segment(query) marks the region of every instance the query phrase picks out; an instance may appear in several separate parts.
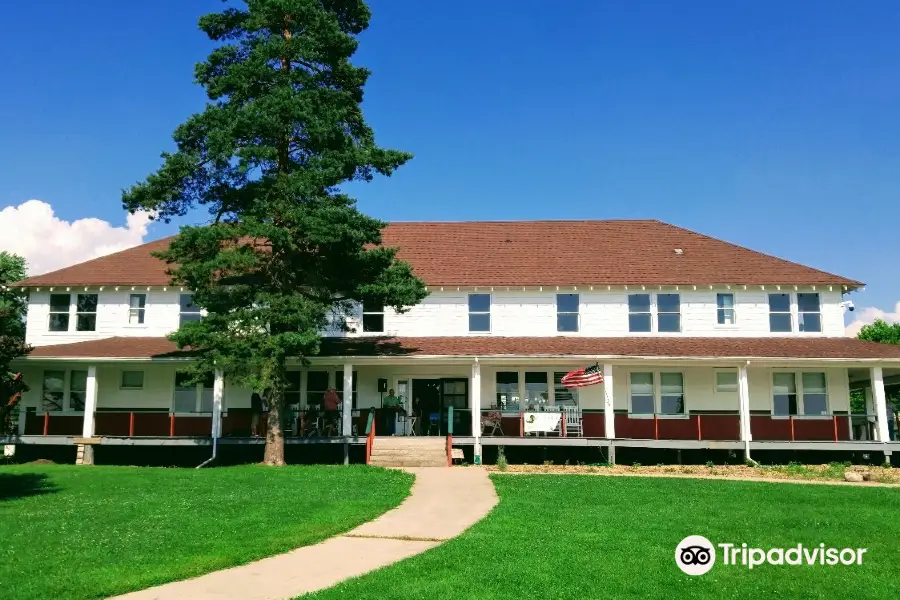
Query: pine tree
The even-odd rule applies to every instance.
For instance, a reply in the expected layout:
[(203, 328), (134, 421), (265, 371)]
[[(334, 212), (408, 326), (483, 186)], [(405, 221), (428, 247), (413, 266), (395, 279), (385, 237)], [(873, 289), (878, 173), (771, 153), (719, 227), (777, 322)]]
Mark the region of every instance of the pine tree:
[(347, 327), (343, 317), (358, 301), (377, 302), (403, 312), (426, 296), (425, 288), (407, 263), (395, 259), (396, 249), (381, 246), (383, 222), (362, 214), (340, 185), (390, 174), (412, 157), (408, 153), (378, 147), (360, 108), (369, 71), (349, 62), (358, 45), (356, 36), (369, 26), (370, 11), (362, 0), (243, 0), (243, 6), (200, 17), (199, 26), (217, 46), (195, 70), (196, 79), (206, 90), (210, 101), (203, 112), (193, 115), (173, 133), (178, 151), (163, 154), (162, 168), (123, 193), (123, 204), (129, 212), (144, 208), (166, 222), (201, 206), (209, 212), (209, 224), (183, 227), (161, 258), (168, 262), (171, 281), (193, 291), (193, 302), (209, 313), (202, 320), (186, 323), (170, 338), (181, 348), (189, 347), (198, 357), (192, 371), (197, 379), (217, 368), (238, 383), (267, 394), (270, 408), (265, 453), (265, 464), (284, 465), (283, 396), (287, 360), (318, 354), (321, 333), (336, 314), (338, 326)]
[(13, 426), (10, 419), (17, 407), (18, 401), (10, 402), (18, 393), (27, 389), (22, 379), (9, 370), (9, 363), (14, 359), (27, 355), (33, 349), (25, 341), (25, 319), (27, 307), (26, 297), (6, 286), (24, 279), (26, 271), (24, 258), (4, 251), (0, 253), (0, 435)]

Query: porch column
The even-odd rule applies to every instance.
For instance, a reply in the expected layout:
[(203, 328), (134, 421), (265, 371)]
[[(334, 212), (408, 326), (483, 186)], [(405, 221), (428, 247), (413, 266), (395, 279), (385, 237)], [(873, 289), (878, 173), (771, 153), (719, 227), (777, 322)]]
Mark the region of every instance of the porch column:
[[(874, 405), (874, 401), (871, 387), (864, 388), (866, 417), (867, 423), (872, 423), (876, 423), (877, 421), (876, 411)], [(873, 440), (879, 440), (879, 434), (877, 429), (877, 425), (870, 431), (868, 424), (867, 424), (866, 431), (866, 439), (868, 439), (871, 434)]]
[(871, 370), (871, 376), (872, 392), (874, 399), (878, 440), (882, 442), (886, 442), (890, 441), (888, 425), (886, 418), (887, 409), (886, 398), (883, 379), (883, 371), (881, 367), (873, 367)]
[(352, 431), (352, 392), (353, 370), (352, 364), (346, 363), (343, 367), (343, 396), (342, 419), (342, 435), (347, 436), (351, 435)]
[(222, 369), (216, 369), (214, 374), (213, 401), (212, 429), (211, 434), (213, 438), (222, 438), (222, 417), (224, 393), (224, 377)]
[(739, 418), (739, 434), (740, 440), (744, 442), (745, 450), (745, 458), (750, 458), (750, 442), (752, 439), (749, 405), (750, 406), (747, 364), (738, 367)]
[(83, 421), (82, 437), (87, 438), (93, 437), (95, 429), (95, 416), (98, 394), (96, 366), (88, 366), (85, 396), (85, 403)]
[[(88, 366), (85, 394), (85, 402), (82, 433), (82, 438), (93, 438), (95, 430), (95, 415), (98, 397), (97, 372), (96, 365)], [(92, 444), (84, 444), (78, 447), (76, 464), (89, 465), (94, 464), (94, 449)]]
[(481, 464), (481, 381), (480, 364), (477, 357), (472, 365), (470, 392), (471, 428), (474, 439), (474, 464)]
[(614, 390), (613, 369), (612, 364), (603, 364), (604, 410), (605, 437), (611, 439), (615, 439)]

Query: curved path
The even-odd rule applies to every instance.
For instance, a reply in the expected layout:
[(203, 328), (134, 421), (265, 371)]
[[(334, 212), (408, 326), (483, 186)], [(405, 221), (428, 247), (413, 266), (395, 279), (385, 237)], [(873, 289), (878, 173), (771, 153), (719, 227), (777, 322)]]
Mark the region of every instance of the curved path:
[(405, 468), (416, 476), (410, 495), (401, 505), (345, 534), (308, 546), (241, 566), (218, 571), (192, 579), (175, 582), (116, 597), (120, 600), (181, 600), (187, 598), (199, 600), (274, 600), (288, 599), (331, 586), (346, 579), (352, 578), (423, 552), (459, 534), (485, 516), (499, 500), (485, 470), (477, 467), (461, 468)]

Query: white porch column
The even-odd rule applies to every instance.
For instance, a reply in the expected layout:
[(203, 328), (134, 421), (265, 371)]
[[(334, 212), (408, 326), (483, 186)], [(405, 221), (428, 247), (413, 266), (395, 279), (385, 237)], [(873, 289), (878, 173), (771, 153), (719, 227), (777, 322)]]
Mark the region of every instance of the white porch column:
[(614, 390), (613, 369), (612, 364), (603, 364), (604, 410), (605, 437), (611, 439), (615, 439)]
[(881, 367), (873, 367), (871, 370), (871, 376), (872, 392), (874, 399), (878, 440), (884, 442), (890, 441), (888, 425), (886, 418), (887, 409), (886, 398), (883, 379), (883, 371)]
[(750, 458), (749, 447), (750, 441), (752, 440), (750, 414), (749, 384), (748, 383), (747, 364), (738, 367), (739, 418), (739, 428), (740, 440), (744, 442), (745, 448), (745, 457)]
[(481, 464), (481, 381), (480, 364), (477, 357), (472, 365), (470, 389), (471, 431), (474, 438), (474, 464)]
[(224, 376), (221, 369), (216, 369), (214, 375), (212, 429), (211, 434), (213, 438), (221, 438), (222, 424), (222, 417), (224, 394)]
[[(867, 418), (867, 422), (873, 424), (877, 423), (877, 419), (873, 396), (871, 387), (864, 388), (865, 403), (865, 407)], [(879, 433), (876, 424), (871, 434), (874, 440), (879, 440)], [(870, 434), (868, 425), (867, 424), (866, 435), (866, 440)]]
[(97, 367), (93, 365), (88, 367), (85, 398), (82, 437), (87, 438), (93, 437), (95, 429), (95, 415), (97, 404), (98, 393), (97, 378)]
[(343, 396), (342, 419), (342, 435), (347, 436), (351, 435), (352, 431), (352, 394), (353, 368), (352, 364), (346, 363), (343, 367)]

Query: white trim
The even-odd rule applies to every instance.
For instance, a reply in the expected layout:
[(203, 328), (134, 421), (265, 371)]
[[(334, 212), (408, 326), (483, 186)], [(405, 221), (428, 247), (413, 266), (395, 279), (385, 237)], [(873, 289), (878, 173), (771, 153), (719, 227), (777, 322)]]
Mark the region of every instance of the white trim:
[(85, 404), (82, 435), (85, 439), (93, 437), (95, 429), (95, 415), (97, 406), (98, 398), (97, 366), (91, 364), (88, 368), (85, 395)]
[[(582, 305), (580, 292), (574, 291), (569, 292), (567, 291), (557, 290), (554, 297), (556, 320), (556, 332), (559, 334), (582, 334), (581, 311)], [(574, 295), (577, 299), (577, 307), (576, 312), (559, 310), (559, 297), (562, 295)], [(560, 315), (575, 315), (576, 319), (576, 329), (573, 331), (561, 331), (559, 328), (559, 319)]]
[[(720, 330), (739, 330), (740, 328), (738, 322), (738, 294), (733, 288), (721, 291), (715, 291), (713, 322), (715, 329)], [(732, 305), (731, 309), (733, 317), (733, 323), (727, 324), (729, 323), (720, 324), (718, 321), (718, 314), (719, 310), (728, 310), (726, 309), (720, 309), (718, 305), (718, 295), (732, 295)]]
[[(118, 372), (119, 375), (118, 380), (118, 389), (121, 391), (130, 391), (143, 390), (145, 382), (145, 371), (136, 369), (120, 369)], [(140, 387), (127, 387), (123, 386), (123, 376), (125, 372), (140, 372), (142, 375), (142, 382)]]
[[(796, 418), (812, 419), (819, 418), (830, 418), (833, 414), (831, 407), (830, 390), (828, 384), (828, 373), (807, 369), (772, 368), (769, 371), (769, 395), (770, 413), (771, 417), (777, 419), (781, 418), (786, 419), (792, 416)], [(795, 393), (797, 397), (797, 414), (793, 415), (788, 414), (782, 415), (776, 415), (774, 411), (774, 377), (776, 373), (791, 373), (794, 377)], [(802, 376), (805, 373), (822, 374), (825, 382), (825, 414), (813, 414), (809, 415), (805, 414), (804, 395)]]
[[(493, 303), (493, 294), (489, 292), (479, 291), (468, 292), (466, 297), (467, 301), (466, 305), (467, 309), (467, 331), (469, 335), (484, 335), (491, 334), (493, 329), (493, 317), (492, 313)], [(470, 307), (471, 297), (473, 295), (486, 295), (489, 299), (488, 312), (480, 311), (472, 311)], [(488, 314), (488, 329), (473, 331), (471, 328), (470, 316)]]
[[(720, 394), (731, 394), (740, 391), (740, 374), (738, 368), (728, 367), (721, 367), (717, 368), (714, 368), (713, 383), (713, 393)], [(719, 390), (718, 375), (720, 373), (727, 373), (733, 373), (735, 376), (735, 386), (733, 390)]]

